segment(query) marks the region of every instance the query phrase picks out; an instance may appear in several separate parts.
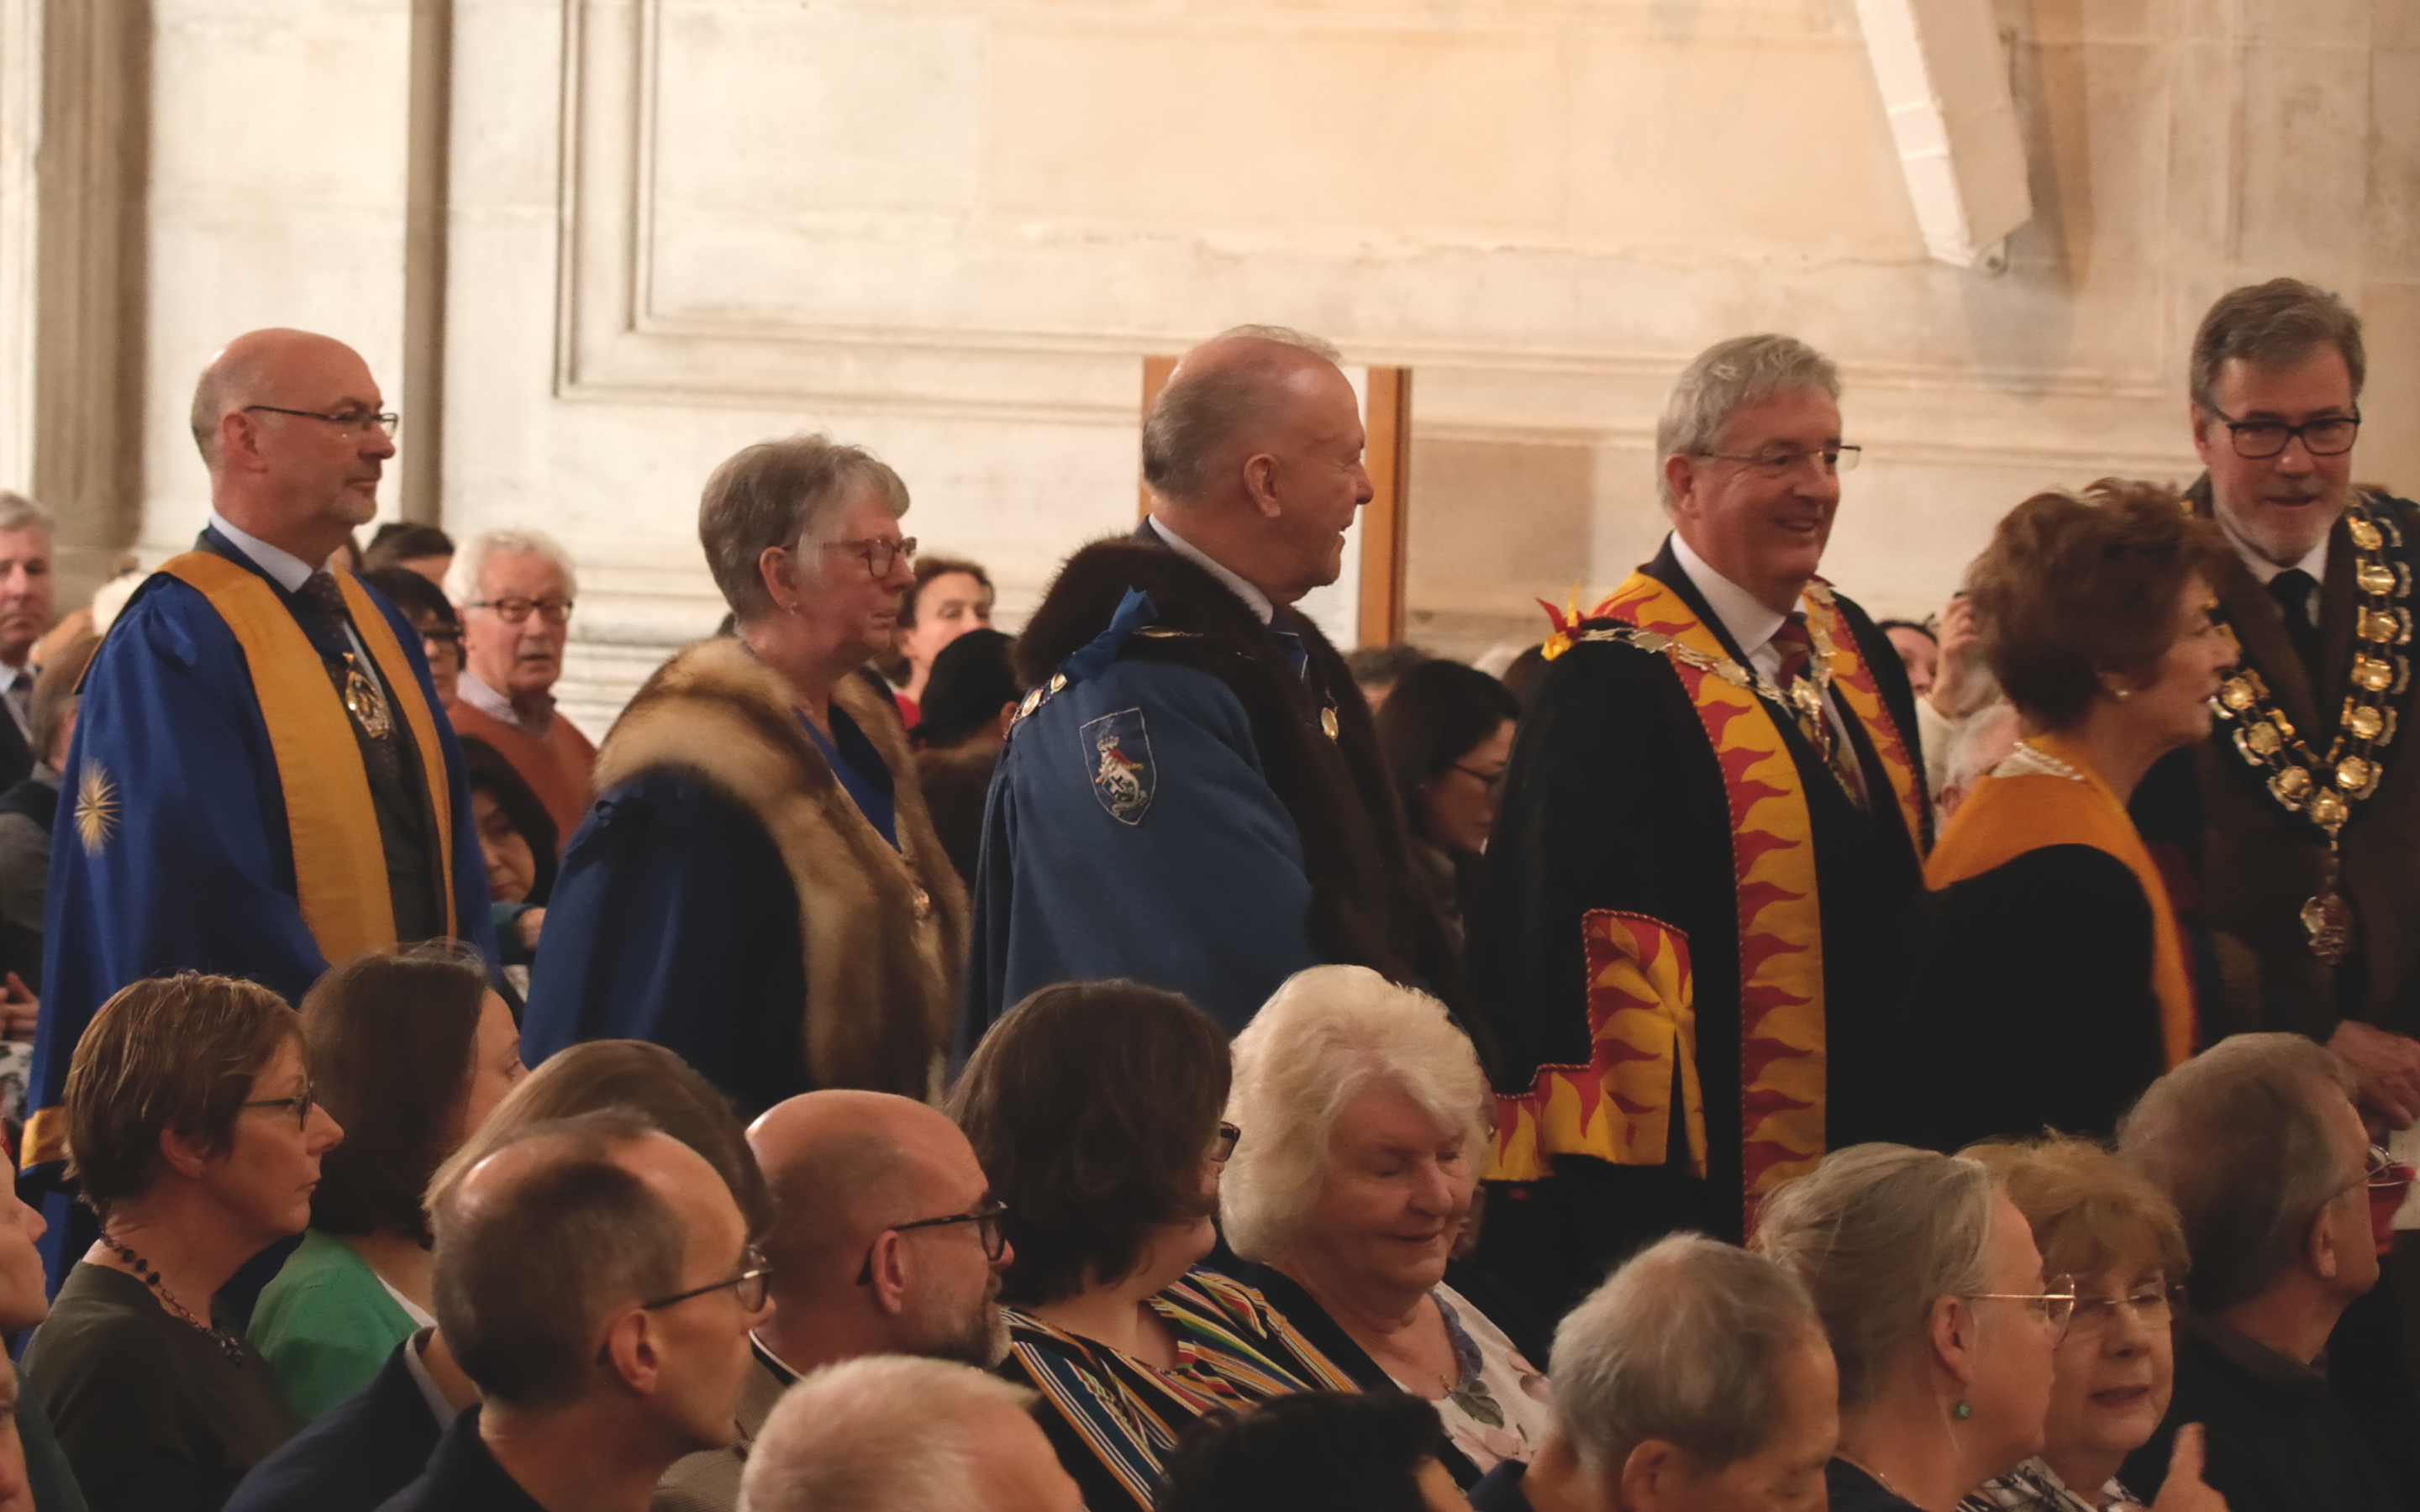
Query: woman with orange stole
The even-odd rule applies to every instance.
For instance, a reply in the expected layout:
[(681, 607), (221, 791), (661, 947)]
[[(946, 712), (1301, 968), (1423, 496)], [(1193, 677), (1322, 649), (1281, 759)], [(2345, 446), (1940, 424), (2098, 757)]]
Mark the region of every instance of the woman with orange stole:
[(2212, 526), (2189, 515), (2173, 493), (2149, 485), (2103, 479), (2078, 495), (2044, 492), (2005, 517), (1967, 579), (1987, 662), (2023, 720), (2024, 742), (1972, 791), (1945, 827), (1926, 867), (1926, 888), (1902, 936), (1896, 1107), (1874, 1114), (1886, 1137), (1948, 1150), (1983, 1136), (2037, 1134), (2044, 1128), (2104, 1136), (2143, 1088), (2196, 1047), (2195, 992), (2168, 888), (2126, 810), (2131, 793), (2158, 758), (2204, 739), (2236, 647), (2210, 614), (2210, 569), (2226, 548)]

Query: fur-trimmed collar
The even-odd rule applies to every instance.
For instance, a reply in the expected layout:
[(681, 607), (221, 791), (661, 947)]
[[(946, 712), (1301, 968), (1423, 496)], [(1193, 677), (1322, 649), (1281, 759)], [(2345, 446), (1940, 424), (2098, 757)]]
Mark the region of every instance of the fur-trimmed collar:
[(1030, 686), (1047, 680), (1064, 659), (1096, 637), (1107, 624), (1109, 612), (1129, 589), (1139, 589), (1151, 597), (1162, 625), (1196, 631), (1237, 645), (1269, 641), (1265, 629), (1250, 608), (1205, 570), (1163, 546), (1122, 537), (1096, 542), (1079, 549), (1065, 563), (1047, 595), (1016, 640), (1016, 656), (1019, 677)]
[(797, 717), (798, 695), (788, 683), (735, 640), (715, 640), (686, 648), (655, 672), (616, 723), (597, 755), (596, 779), (599, 792), (650, 770), (675, 768), (691, 773), (754, 815), (777, 846), (799, 899), (806, 984), (802, 1042), (809, 1082), (816, 1088), (865, 1088), (926, 1099), (936, 1090), (939, 1056), (953, 1025), (967, 938), (966, 894), (926, 814), (908, 741), (894, 710), (858, 677), (843, 678), (832, 701), (871, 741), (892, 774), (899, 849), (886, 842), (845, 793)]

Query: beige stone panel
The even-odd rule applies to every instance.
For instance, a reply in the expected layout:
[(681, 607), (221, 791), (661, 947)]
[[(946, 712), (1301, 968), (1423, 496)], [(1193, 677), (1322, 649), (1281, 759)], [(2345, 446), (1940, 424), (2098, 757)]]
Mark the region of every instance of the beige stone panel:
[(2379, 52), (2372, 55), (2372, 136), (2369, 148), (2367, 266), (2371, 277), (2420, 278), (2420, 47)]
[(2227, 46), (2195, 42), (2170, 50), (2167, 193), (2164, 205), (2169, 260), (2184, 268), (2233, 263), (2236, 257), (2240, 196), (2239, 140), (2242, 85), (2241, 51)]
[(2346, 286), (2359, 278), (2368, 175), (2369, 64), (2366, 49), (2347, 46), (2307, 47), (2270, 45), (2243, 73), (2242, 126), (2238, 143), (2242, 197), (2240, 229), (2242, 262), (2258, 276), (2288, 271)]
[(2410, 0), (2373, 0), (2370, 43), (2380, 50), (2398, 50), (2420, 49), (2420, 7)]
[(2240, 36), (2263, 52), (2274, 47), (2338, 46), (2366, 49), (2372, 41), (2374, 0), (2243, 0), (2240, 8)]
[(1411, 610), (1500, 613), (1526, 606), (1525, 593), (1544, 579), (1583, 575), (1590, 548), (1594, 447), (1583, 441), (1554, 443), (1419, 439), (1416, 403), (1406, 601)]
[(2373, 282), (2363, 292), (2362, 304), (2368, 371), (2361, 409), (2374, 423), (2365, 425), (2356, 453), (2354, 473), (2361, 481), (2386, 485), (2405, 498), (2420, 497), (2420, 426), (2411, 418), (2420, 414), (2420, 281)]
[(972, 17), (722, 2), (663, 6), (653, 61), (654, 210), (662, 215), (699, 214), (779, 219), (801, 212), (902, 208), (971, 211), (977, 192), (984, 99), (983, 23)]
[(1350, 228), (1356, 233), (1535, 238), (1557, 228), (1565, 192), (1564, 125), (1569, 85), (1552, 37), (1468, 31), (1267, 29), (1211, 23), (1087, 25), (1004, 16), (995, 22), (989, 50), (986, 201), (991, 213), (1119, 225)]
[(193, 384), (206, 359), (235, 333), (284, 324), (326, 332), (361, 350), (390, 400), (400, 393), (402, 263), (409, 22), (408, 0), (292, 0), (272, 7), (235, 0), (157, 0), (152, 138), (143, 548), (160, 555), (184, 548), (209, 511), (208, 485), (187, 425)]
[(2039, 46), (2031, 59), (2038, 95), (2032, 116), (2033, 180), (2038, 221), (2054, 230), (2062, 262), (2079, 278), (2105, 260), (2143, 264), (2162, 260), (2165, 253), (2171, 100), (2165, 85), (2171, 71), (2173, 49), (2133, 41)]
[(1573, 37), (1572, 216), (1573, 236), (1588, 244), (1660, 249), (1721, 247), (1727, 259), (1774, 255), (1795, 261), (1850, 257), (1919, 260), (1925, 255), (1869, 62), (1856, 36), (1803, 39), (1782, 47), (1760, 38), (1683, 38), (1649, 43), (1633, 37), (1588, 31)]

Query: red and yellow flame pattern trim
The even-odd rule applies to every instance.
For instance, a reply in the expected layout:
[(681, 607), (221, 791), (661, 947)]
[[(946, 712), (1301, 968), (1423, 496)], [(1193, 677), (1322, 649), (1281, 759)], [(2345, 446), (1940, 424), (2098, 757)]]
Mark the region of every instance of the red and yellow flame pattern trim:
[(1489, 1179), (1534, 1180), (1552, 1176), (1552, 1155), (1585, 1154), (1615, 1164), (1661, 1165), (1668, 1158), (1676, 1056), (1681, 1072), (1684, 1136), (1693, 1171), (1704, 1175), (1706, 1145), (1697, 1053), (1688, 941), (1684, 933), (1644, 915), (1593, 909), (1583, 916), (1590, 1060), (1584, 1066), (1541, 1067), (1528, 1094), (1515, 1098), (1499, 1097), (1497, 1138)]
[[(1637, 573), (1585, 618), (1614, 621), (1668, 636), (1696, 655), (1669, 656), (1721, 765), (1730, 806), (1738, 911), (1745, 1196), (1748, 1203), (1809, 1166), (1824, 1152), (1826, 1075), (1821, 918), (1810, 817), (1798, 769), (1769, 707), (1751, 687), (1711, 670), (1730, 660), (1719, 639), (1670, 587)], [(1553, 1154), (1585, 1154), (1620, 1164), (1663, 1164), (1667, 1154), (1674, 1054), (1679, 1054), (1692, 1167), (1702, 1175), (1705, 1149), (1691, 973), (1684, 933), (1642, 916), (1590, 911), (1581, 922), (1590, 981), (1587, 1009), (1593, 1050), (1590, 1067), (1542, 1067), (1528, 1093), (1498, 1099), (1499, 1132), (1490, 1176), (1503, 1180), (1548, 1177)], [(1817, 581), (1806, 591), (1805, 608), (1831, 635), (1833, 688), (1870, 735), (1911, 838), (1925, 835), (1922, 792), (1907, 749), (1828, 588)], [(1576, 623), (1551, 612), (1560, 651), (1578, 638)]]

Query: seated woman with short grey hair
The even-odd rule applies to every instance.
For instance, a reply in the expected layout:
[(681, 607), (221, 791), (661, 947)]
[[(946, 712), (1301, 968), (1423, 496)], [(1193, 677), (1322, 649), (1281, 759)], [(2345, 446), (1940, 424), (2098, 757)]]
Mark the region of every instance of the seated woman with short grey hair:
[(2054, 1355), (2074, 1305), (2074, 1282), (2064, 1275), (2046, 1282), (2029, 1225), (1985, 1167), (1974, 1161), (1885, 1143), (1836, 1150), (1766, 1197), (1752, 1246), (1794, 1273), (1811, 1293), (1838, 1369), (1839, 1443), (1827, 1473), (1832, 1512), (1947, 1512), (1988, 1480), (2009, 1471), (2040, 1447), (2051, 1398)]
[(1504, 1459), (1528, 1460), (1548, 1423), (1542, 1374), (1497, 1324), (1444, 1280), (1449, 1259), (1466, 1227), (1489, 1143), (1490, 1089), (1470, 1043), (1438, 1002), (1358, 966), (1316, 966), (1291, 977), (1237, 1038), (1227, 1119), (1242, 1133), (1221, 1185), (1221, 1214), (1230, 1246), (1249, 1263), (1241, 1275), (1366, 1390), (1403, 1390), (1434, 1403), (1454, 1451), (1446, 1465), (1466, 1487)]

